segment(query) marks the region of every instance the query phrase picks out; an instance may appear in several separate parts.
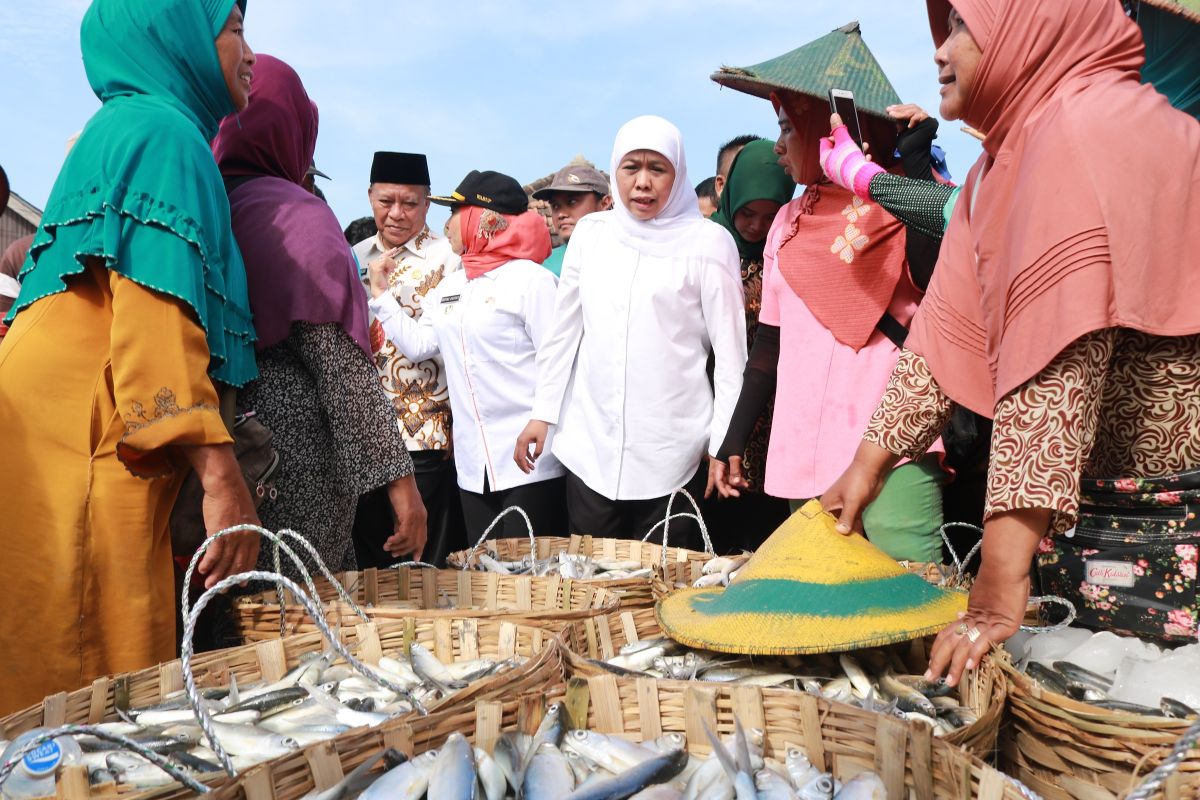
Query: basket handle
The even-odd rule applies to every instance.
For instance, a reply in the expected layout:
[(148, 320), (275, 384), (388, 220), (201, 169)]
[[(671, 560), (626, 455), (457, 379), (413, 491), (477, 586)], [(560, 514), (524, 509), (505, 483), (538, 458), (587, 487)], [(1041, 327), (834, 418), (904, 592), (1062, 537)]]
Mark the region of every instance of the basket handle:
[(226, 577), (202, 594), (186, 620), (181, 647), (181, 662), (187, 695), (199, 724), (226, 772), (233, 778), (237, 774), (230, 758), (215, 735), (209, 710), (197, 691), (191, 663), (193, 656), (193, 640), (196, 624), (200, 614), (212, 598), (234, 586), (250, 580), (271, 581), (291, 592), (301, 603), (332, 650), (344, 659), (349, 666), (370, 680), (405, 699), (421, 714), (428, 713), (423, 705), (407, 691), (376, 672), (350, 653), (348, 649), (333, 632), (321, 613), (320, 606), (289, 578), (276, 573), (254, 570)]
[[(190, 610), (189, 592), (194, 572), (207, 549), (215, 542), (234, 533), (247, 532), (255, 532), (275, 544), (275, 560), (276, 572), (279, 571), (279, 551), (281, 550), (288, 555), (305, 581), (312, 598), (317, 598), (318, 594), (310, 574), (298, 556), (287, 544), (283, 543), (282, 538), (261, 526), (252, 524), (239, 524), (221, 530), (205, 539), (194, 553), (184, 574), (181, 602), (181, 619), (188, 620)], [(280, 635), (286, 635), (285, 622), (283, 611), (284, 601), (282, 588), (277, 585), (277, 596), (280, 609)]]
[(1125, 796), (1125, 800), (1150, 800), (1164, 785), (1169, 776), (1176, 771), (1188, 755), (1200, 741), (1200, 718), (1193, 722), (1176, 743), (1167, 757), (1143, 779), (1140, 784)]
[(1049, 595), (1045, 596), (1033, 596), (1028, 599), (1027, 605), (1033, 605), (1037, 606), (1049, 604), (1058, 604), (1067, 608), (1067, 617), (1061, 622), (1047, 626), (1031, 626), (1021, 625), (1019, 630), (1035, 633), (1045, 633), (1057, 631), (1067, 627), (1075, 620), (1077, 613), (1075, 605), (1068, 599), (1057, 596)]
[(533, 527), (531, 520), (527, 513), (518, 506), (509, 506), (500, 512), (486, 529), (475, 545), (467, 552), (461, 569), (465, 571), (471, 568), (471, 560), (483, 545), (492, 531), (505, 516), (511, 513), (519, 514), (525, 521), (531, 546), (531, 558), (536, 558), (537, 550)]
[[(284, 528), (277, 531), (277, 537), (273, 549), (273, 564), (275, 572), (282, 574), (280, 552), (283, 546), (283, 538), (288, 537), (299, 543), (306, 550), (321, 573), (334, 588), (341, 601), (347, 604), (359, 618), (368, 623), (372, 620), (352, 597), (344, 586), (331, 572), (311, 542), (294, 530)], [(285, 615), (283, 609), (283, 591), (277, 584), (276, 589), (280, 607), (280, 626), (281, 636), (287, 635), (285, 627)], [(315, 600), (319, 600), (319, 596), (312, 585), (308, 580), (311, 597)]]
[[(700, 508), (693, 496), (684, 488), (679, 488), (671, 494), (668, 499), (664, 519), (651, 528), (642, 541), (647, 541), (659, 525), (663, 525), (663, 549), (661, 561), (661, 569), (666, 570), (669, 529), (670, 520), (681, 517), (690, 517), (697, 521), (702, 537), (705, 552), (715, 556), (715, 552)], [(681, 495), (691, 503), (694, 513), (683, 513), (672, 515), (672, 509), (675, 499)]]
[(960, 559), (947, 534), (948, 529), (956, 527), (966, 528), (981, 535), (985, 532), (978, 526), (963, 522), (950, 522), (941, 526), (938, 531), (954, 563), (955, 571), (949, 581), (956, 582), (961, 580), (968, 564), (981, 547), (982, 539), (972, 547), (964, 558)]
[(120, 745), (123, 749), (134, 752), (158, 767), (176, 781), (197, 794), (206, 794), (212, 789), (197, 781), (163, 756), (124, 736), (114, 734), (92, 725), (65, 725), (50, 730), (28, 741), (6, 762), (0, 766), (0, 787), (4, 784), (15, 768), (26, 755), (45, 743), (63, 736), (90, 735)]

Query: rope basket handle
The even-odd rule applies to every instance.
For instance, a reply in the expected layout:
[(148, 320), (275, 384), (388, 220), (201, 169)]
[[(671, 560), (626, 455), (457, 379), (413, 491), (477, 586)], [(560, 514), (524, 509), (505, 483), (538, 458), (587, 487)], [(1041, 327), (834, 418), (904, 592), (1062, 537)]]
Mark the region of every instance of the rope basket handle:
[(1181, 765), (1190, 751), (1196, 748), (1200, 737), (1200, 719), (1196, 719), (1175, 744), (1171, 752), (1160, 764), (1144, 778), (1138, 786), (1125, 796), (1125, 800), (1150, 800), (1154, 794), (1163, 788), (1167, 780)]
[(237, 773), (228, 754), (221, 745), (213, 729), (211, 716), (197, 689), (192, 669), (193, 639), (199, 615), (212, 598), (234, 586), (250, 580), (271, 581), (293, 593), (303, 606), (332, 650), (344, 659), (349, 666), (371, 681), (405, 699), (422, 715), (428, 713), (423, 705), (407, 691), (376, 672), (350, 653), (346, 646), (335, 635), (321, 613), (320, 605), (310, 597), (292, 580), (276, 573), (254, 570), (226, 577), (202, 594), (186, 619), (181, 648), (181, 660), (186, 692), (197, 720), (222, 766), (230, 777), (236, 777)]
[[(190, 610), (189, 592), (195, 570), (204, 554), (213, 543), (229, 535), (244, 532), (255, 532), (275, 544), (275, 559), (276, 573), (279, 573), (279, 551), (281, 550), (288, 555), (304, 580), (312, 598), (317, 598), (318, 594), (310, 574), (294, 550), (282, 541), (282, 537), (258, 525), (248, 524), (239, 524), (221, 530), (205, 539), (194, 553), (184, 574), (181, 602), (181, 619), (188, 620)], [(285, 616), (283, 612), (284, 600), (282, 588), (277, 583), (276, 591), (280, 612), (280, 635), (287, 635)]]
[(970, 549), (965, 557), (960, 559), (947, 534), (948, 529), (958, 527), (967, 529), (977, 533), (982, 537), (984, 530), (980, 527), (966, 522), (951, 522), (943, 524), (938, 531), (954, 563), (955, 571), (949, 580), (956, 583), (962, 580), (966, 567), (982, 546), (982, 538)]
[(532, 521), (526, 512), (518, 506), (509, 506), (500, 512), (486, 529), (475, 545), (467, 552), (461, 569), (465, 571), (471, 568), (471, 560), (483, 545), (492, 531), (505, 516), (511, 513), (519, 514), (525, 520), (531, 547), (531, 559), (536, 558), (537, 550)]
[[(346, 588), (329, 569), (311, 542), (294, 530), (285, 528), (277, 531), (278, 538), (273, 546), (273, 566), (276, 573), (282, 574), (280, 556), (283, 537), (289, 537), (301, 544), (322, 574), (335, 590), (341, 601), (347, 604), (359, 618), (366, 622), (371, 622), (370, 618), (351, 596)], [(283, 591), (277, 584), (276, 591), (279, 600), (281, 635), (285, 635), (285, 616), (283, 612)], [(315, 591), (310, 581), (308, 581), (311, 595), (314, 600), (319, 600), (319, 596)]]
[[(716, 556), (709, 533), (700, 508), (693, 496), (684, 488), (679, 488), (669, 496), (663, 521), (655, 524), (641, 541), (646, 542), (659, 526), (663, 526), (663, 534), (662, 553), (660, 566), (665, 572), (667, 563), (667, 554), (670, 520), (682, 517), (694, 518), (698, 524), (701, 534), (705, 553)], [(691, 503), (694, 513), (683, 512), (672, 515), (672, 509), (675, 499), (681, 495)]]
[(176, 781), (197, 794), (206, 794), (212, 790), (196, 780), (165, 757), (124, 736), (111, 733), (92, 725), (65, 725), (50, 730), (32, 739), (25, 744), (6, 762), (0, 766), (0, 787), (5, 783), (15, 768), (27, 754), (34, 751), (43, 744), (63, 736), (73, 736), (88, 735), (120, 745), (124, 749), (135, 753), (152, 763)]
[(1021, 625), (1020, 630), (1033, 633), (1045, 633), (1054, 632), (1066, 628), (1076, 619), (1077, 613), (1075, 605), (1069, 600), (1063, 597), (1047, 595), (1049, 596), (1032, 596), (1028, 598), (1027, 605), (1040, 606), (1050, 604), (1055, 604), (1063, 606), (1067, 609), (1067, 617), (1061, 622), (1046, 626), (1031, 626)]

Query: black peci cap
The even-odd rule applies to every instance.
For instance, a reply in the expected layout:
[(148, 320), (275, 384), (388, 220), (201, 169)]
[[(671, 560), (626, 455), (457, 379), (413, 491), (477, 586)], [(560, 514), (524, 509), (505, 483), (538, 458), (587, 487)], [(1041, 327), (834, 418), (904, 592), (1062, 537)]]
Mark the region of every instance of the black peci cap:
[(369, 182), (409, 185), (427, 186), (431, 183), (426, 155), (420, 154), (381, 151), (374, 153)]
[(519, 214), (529, 209), (529, 200), (522, 187), (514, 178), (498, 172), (472, 170), (460, 183), (457, 189), (448, 196), (434, 196), (430, 198), (432, 202), (445, 206), (472, 205), (492, 210), (502, 214)]

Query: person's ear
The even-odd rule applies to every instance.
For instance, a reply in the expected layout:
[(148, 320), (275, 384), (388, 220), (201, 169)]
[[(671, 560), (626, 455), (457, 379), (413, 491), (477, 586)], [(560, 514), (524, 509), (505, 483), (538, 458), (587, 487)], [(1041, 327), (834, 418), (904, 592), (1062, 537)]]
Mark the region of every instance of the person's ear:
[(721, 175), (715, 176), (714, 185), (716, 196), (719, 198), (723, 191), (726, 181), (725, 177)]
[(611, 195), (605, 195), (602, 199), (600, 203), (600, 208), (602, 211), (611, 210), (613, 207), (614, 203), (613, 199)]

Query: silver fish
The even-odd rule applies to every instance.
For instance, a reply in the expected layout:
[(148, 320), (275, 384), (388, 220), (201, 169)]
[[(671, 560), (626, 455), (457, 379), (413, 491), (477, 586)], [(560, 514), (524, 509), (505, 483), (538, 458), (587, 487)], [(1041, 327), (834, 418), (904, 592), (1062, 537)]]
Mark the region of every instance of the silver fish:
[(304, 795), (300, 800), (342, 800), (348, 796), (362, 791), (380, 777), (369, 774), (370, 770), (381, 760), (386, 760), (393, 767), (403, 763), (407, 760), (406, 756), (393, 749), (389, 748), (371, 757), (355, 768), (333, 786), (323, 791), (315, 790)]
[(418, 800), (426, 794), (432, 771), (439, 752), (435, 749), (422, 754), (386, 772), (376, 780), (360, 795), (359, 800)]
[(457, 680), (437, 658), (426, 647), (414, 641), (410, 646), (411, 665), (415, 673), (425, 682), (434, 686), (444, 695), (452, 694), (456, 690), (464, 688), (466, 684), (461, 680)]
[(475, 800), (476, 796), (477, 781), (474, 754), (471, 744), (458, 732), (450, 734), (434, 764), (429, 782), (428, 793), (428, 800)]
[(556, 747), (548, 742), (537, 747), (524, 772), (517, 800), (547, 800), (566, 797), (575, 787), (575, 776), (563, 753)]
[(810, 782), (798, 788), (798, 797), (802, 800), (832, 800), (835, 796), (836, 787), (833, 776), (828, 773), (819, 773)]
[(682, 770), (688, 759), (687, 751), (681, 750), (674, 750), (647, 760), (615, 776), (579, 789), (566, 796), (570, 800), (610, 800), (614, 798), (629, 797), (654, 784), (660, 784), (670, 780)]
[(473, 750), (476, 772), (486, 800), (503, 800), (507, 791), (508, 783), (505, 775), (495, 760), (482, 749), (475, 746)]
[(874, 773), (862, 773), (847, 781), (835, 796), (839, 800), (887, 800), (887, 791), (882, 779)]
[(212, 728), (223, 748), (230, 754), (255, 757), (264, 760), (284, 755), (299, 748), (299, 744), (293, 739), (263, 731), (252, 726), (232, 725), (214, 721)]

